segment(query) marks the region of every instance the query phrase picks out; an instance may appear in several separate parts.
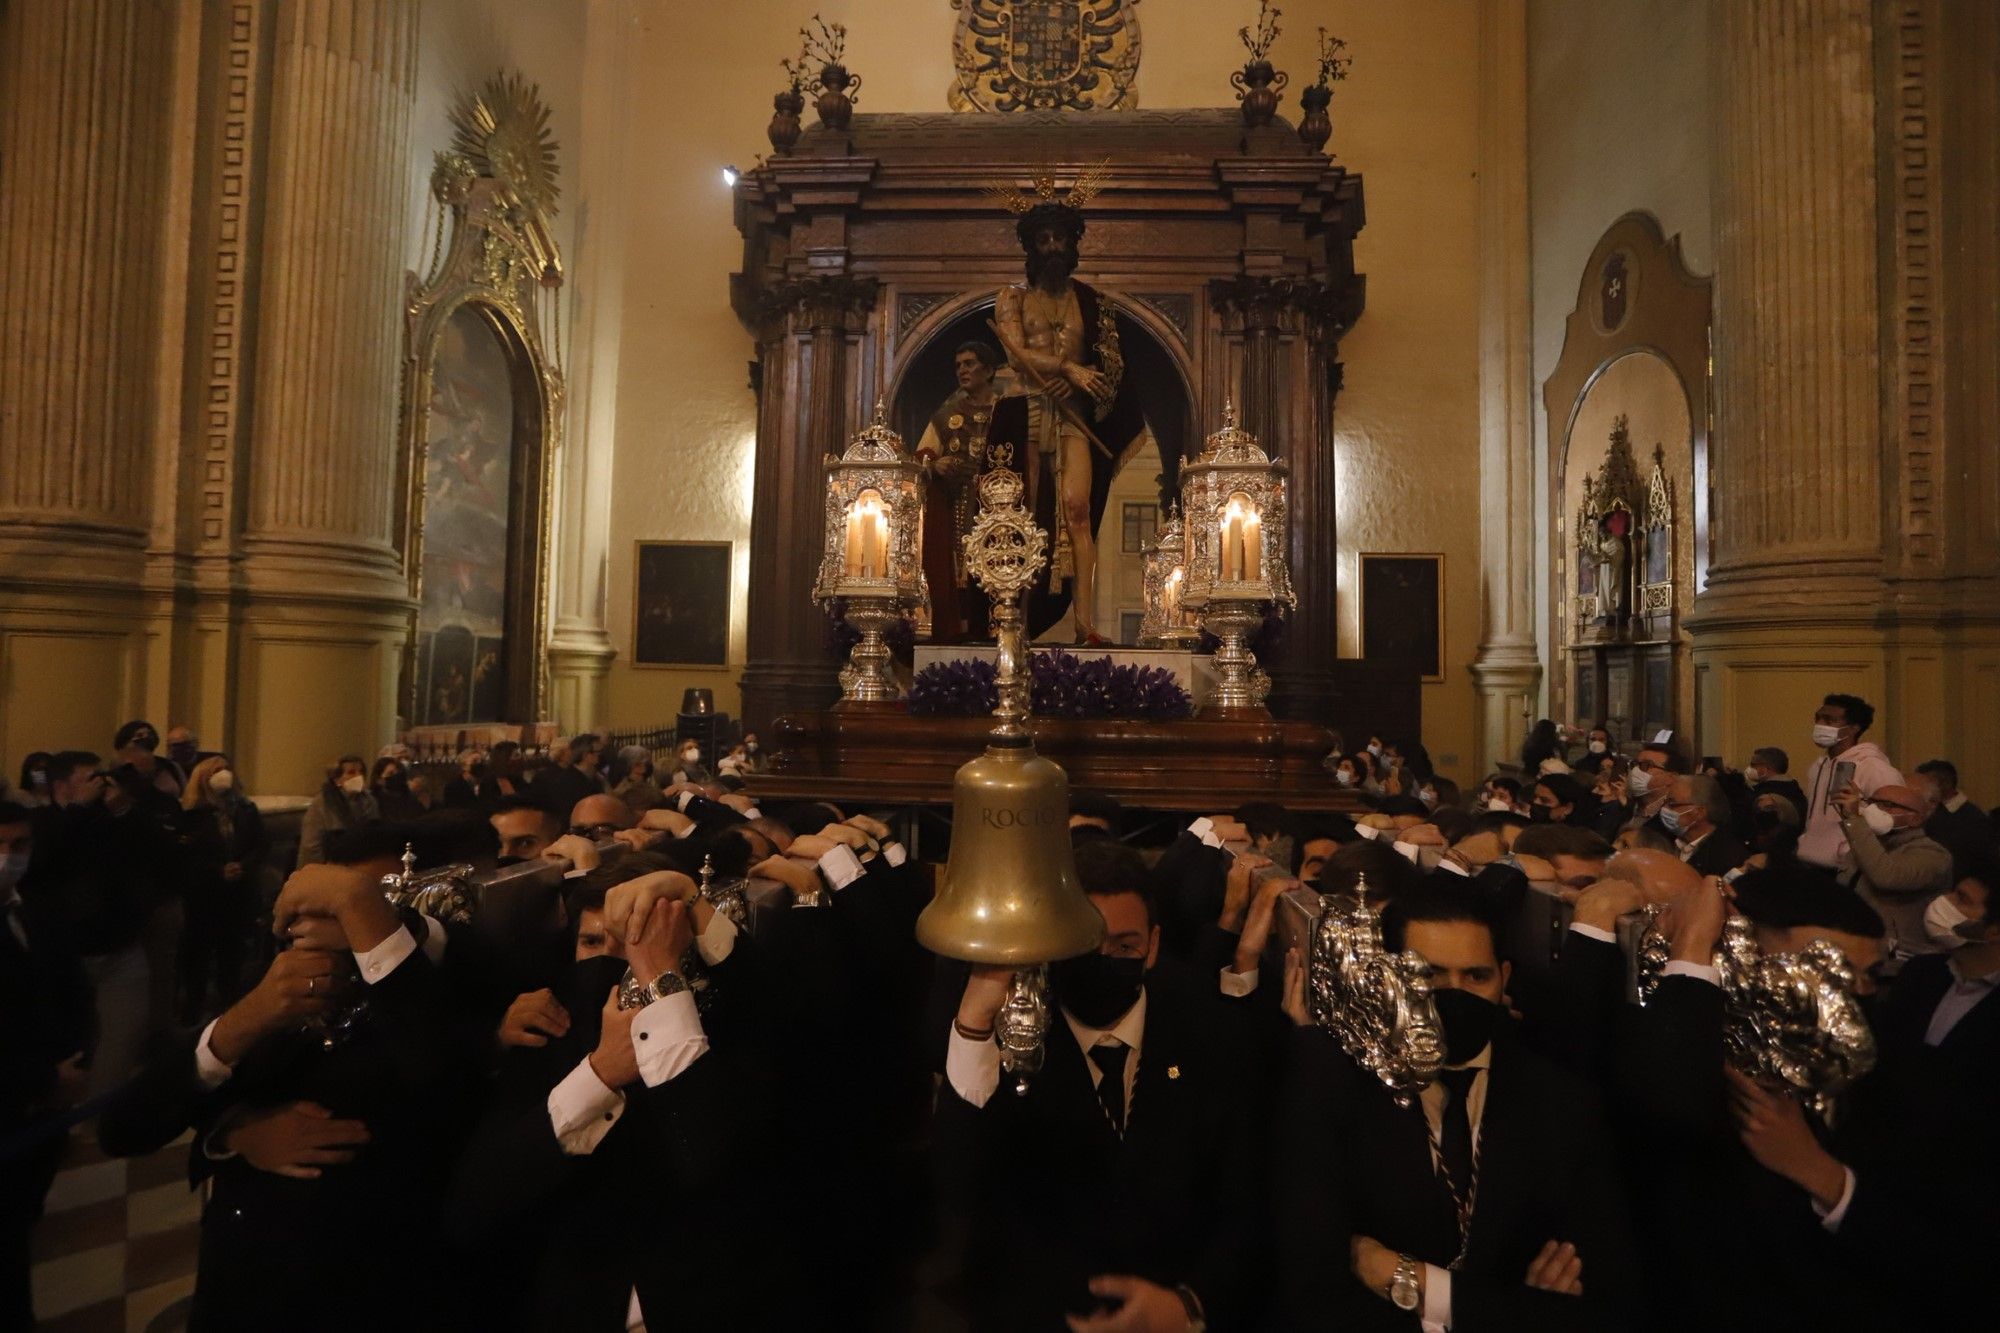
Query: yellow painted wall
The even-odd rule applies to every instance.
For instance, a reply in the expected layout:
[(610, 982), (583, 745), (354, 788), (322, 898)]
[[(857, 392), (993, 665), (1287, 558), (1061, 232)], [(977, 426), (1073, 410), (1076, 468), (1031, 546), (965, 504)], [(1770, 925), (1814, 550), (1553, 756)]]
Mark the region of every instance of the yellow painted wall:
[[(1425, 687), (1426, 738), (1444, 769), (1463, 779), (1474, 716), (1468, 667), (1478, 638), (1478, 401), (1475, 182), (1477, 63), (1475, 15), (1466, 0), (1408, 0), (1393, 4), (1287, 4), (1275, 62), (1294, 77), (1281, 114), (1297, 112), (1297, 90), (1310, 81), (1316, 28), (1323, 24), (1348, 39), (1357, 64), (1335, 97), (1333, 151), (1366, 179), (1369, 224), (1357, 244), (1357, 263), (1368, 275), (1368, 312), (1342, 347), (1347, 385), (1336, 408), (1341, 495), (1337, 572), (1345, 596), (1361, 550), (1446, 553), (1446, 683)], [(746, 368), (754, 349), (727, 306), (727, 277), (742, 259), (721, 167), (748, 164), (763, 150), (780, 57), (793, 54), (804, 6), (760, 0), (713, 6), (661, 0), (643, 5), (634, 95), (632, 226), (627, 261), (608, 623), (621, 657), (610, 667), (609, 720), (620, 727), (670, 719), (686, 684), (711, 685), (721, 706), (735, 712), (744, 636), (739, 595), (729, 669), (700, 673), (641, 668), (629, 663), (635, 539), (723, 539), (735, 542), (739, 592), (746, 575), (754, 421)], [(861, 111), (944, 111), (953, 12), (946, 0), (849, 0), (836, 10), (849, 26), (849, 68), (862, 76)], [(1141, 7), (1145, 52), (1139, 78), (1143, 108), (1233, 105), (1228, 76), (1243, 60), (1235, 35), (1255, 5), (1155, 0)], [(1352, 603), (1342, 609), (1341, 651), (1359, 652)]]

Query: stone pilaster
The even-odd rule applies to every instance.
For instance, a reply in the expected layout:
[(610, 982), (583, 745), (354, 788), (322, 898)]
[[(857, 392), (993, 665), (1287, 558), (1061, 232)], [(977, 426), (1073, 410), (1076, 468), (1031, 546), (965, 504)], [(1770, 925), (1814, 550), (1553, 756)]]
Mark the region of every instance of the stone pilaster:
[(108, 747), (116, 723), (142, 706), (148, 694), (140, 586), (151, 519), (151, 461), (161, 410), (158, 370), (167, 317), (168, 215), (173, 171), (170, 125), (163, 115), (175, 88), (175, 7), (160, 0), (17, 0), (0, 8), (0, 285), (0, 589), (0, 754), (76, 745)]
[(586, 27), (585, 65), (593, 74), (585, 89), (579, 149), (580, 196), (590, 200), (589, 228), (582, 233), (566, 295), (573, 303), (568, 364), (571, 393), (564, 457), (560, 460), (552, 569), (554, 618), (548, 648), (549, 716), (567, 732), (597, 726), (607, 716), (604, 683), (615, 651), (606, 625), (606, 573), (609, 551), (625, 258), (631, 173), (626, 164), (634, 16), (629, 0), (592, 0)]
[(255, 262), (260, 283), (241, 568), (245, 605), (237, 625), (234, 747), (265, 790), (308, 790), (317, 770), (340, 750), (380, 745), (396, 728), (396, 679), (412, 606), (396, 528), (396, 488), (404, 483), (397, 424), (410, 119), (414, 90), (418, 8), (400, 0), (288, 0), (272, 12), (265, 212)]
[(1488, 0), (1480, 5), (1479, 209), (1480, 213), (1480, 365), (1481, 577), (1482, 637), (1472, 667), (1479, 704), (1472, 773), (1482, 776), (1515, 752), (1538, 707), (1542, 671), (1535, 634), (1534, 446), (1528, 257), (1526, 0)]

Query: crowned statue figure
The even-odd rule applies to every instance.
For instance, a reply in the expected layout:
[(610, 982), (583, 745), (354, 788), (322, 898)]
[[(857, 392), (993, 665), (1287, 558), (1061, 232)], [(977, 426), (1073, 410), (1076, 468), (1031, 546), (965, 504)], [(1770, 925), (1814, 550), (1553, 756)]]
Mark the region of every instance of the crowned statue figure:
[(1066, 196), (1059, 199), (1050, 173), (1040, 175), (1033, 197), (1004, 188), (991, 191), (1019, 216), (1017, 235), (1026, 255), (1026, 281), (999, 291), (994, 326), (1020, 389), (996, 402), (987, 434), (987, 464), (1021, 471), (1036, 520), (1055, 539), (1048, 583), (1038, 588), (1028, 607), (1029, 632), (1040, 636), (1073, 610), (1077, 645), (1108, 644), (1095, 625), (1096, 534), (1118, 463), (1148, 437), (1143, 412), (1125, 374), (1112, 304), (1094, 288), (1072, 278), (1086, 224), (1080, 207), (1102, 186), (1102, 167), (1082, 174)]

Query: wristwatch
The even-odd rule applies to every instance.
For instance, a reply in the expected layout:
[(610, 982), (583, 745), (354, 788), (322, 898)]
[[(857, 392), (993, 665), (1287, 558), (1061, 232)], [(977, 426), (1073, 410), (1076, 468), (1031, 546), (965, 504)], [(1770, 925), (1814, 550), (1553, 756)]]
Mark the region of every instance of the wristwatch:
[(675, 971), (667, 971), (662, 973), (650, 983), (642, 986), (636, 984), (635, 977), (630, 1002), (622, 992), (620, 1008), (642, 1008), (666, 997), (689, 989), (685, 980)]
[(1390, 1300), (1398, 1309), (1408, 1312), (1417, 1311), (1421, 1298), (1421, 1292), (1418, 1281), (1418, 1266), (1415, 1260), (1406, 1255), (1399, 1255), (1397, 1265), (1389, 1282), (1386, 1294)]

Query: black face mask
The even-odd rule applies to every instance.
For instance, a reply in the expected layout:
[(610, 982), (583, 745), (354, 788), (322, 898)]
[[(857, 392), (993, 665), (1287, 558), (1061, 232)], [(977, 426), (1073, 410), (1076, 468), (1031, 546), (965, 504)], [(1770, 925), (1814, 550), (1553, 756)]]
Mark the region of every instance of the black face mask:
[(1551, 807), (1536, 804), (1530, 807), (1530, 818), (1532, 823), (1549, 823), (1554, 815)]
[(1504, 1015), (1500, 1006), (1468, 991), (1452, 988), (1433, 991), (1433, 999), (1443, 1032), (1445, 1047), (1445, 1062), (1450, 1065), (1462, 1065), (1476, 1056), (1489, 1044)]
[(594, 1048), (601, 1021), (601, 1013), (610, 989), (621, 982), (628, 968), (626, 960), (608, 956), (586, 958), (573, 964), (568, 983), (560, 998), (570, 1014), (573, 1034)]
[(1142, 958), (1118, 958), (1096, 952), (1050, 964), (1049, 972), (1058, 1002), (1084, 1024), (1101, 1029), (1111, 1026), (1138, 1001), (1147, 965)]

